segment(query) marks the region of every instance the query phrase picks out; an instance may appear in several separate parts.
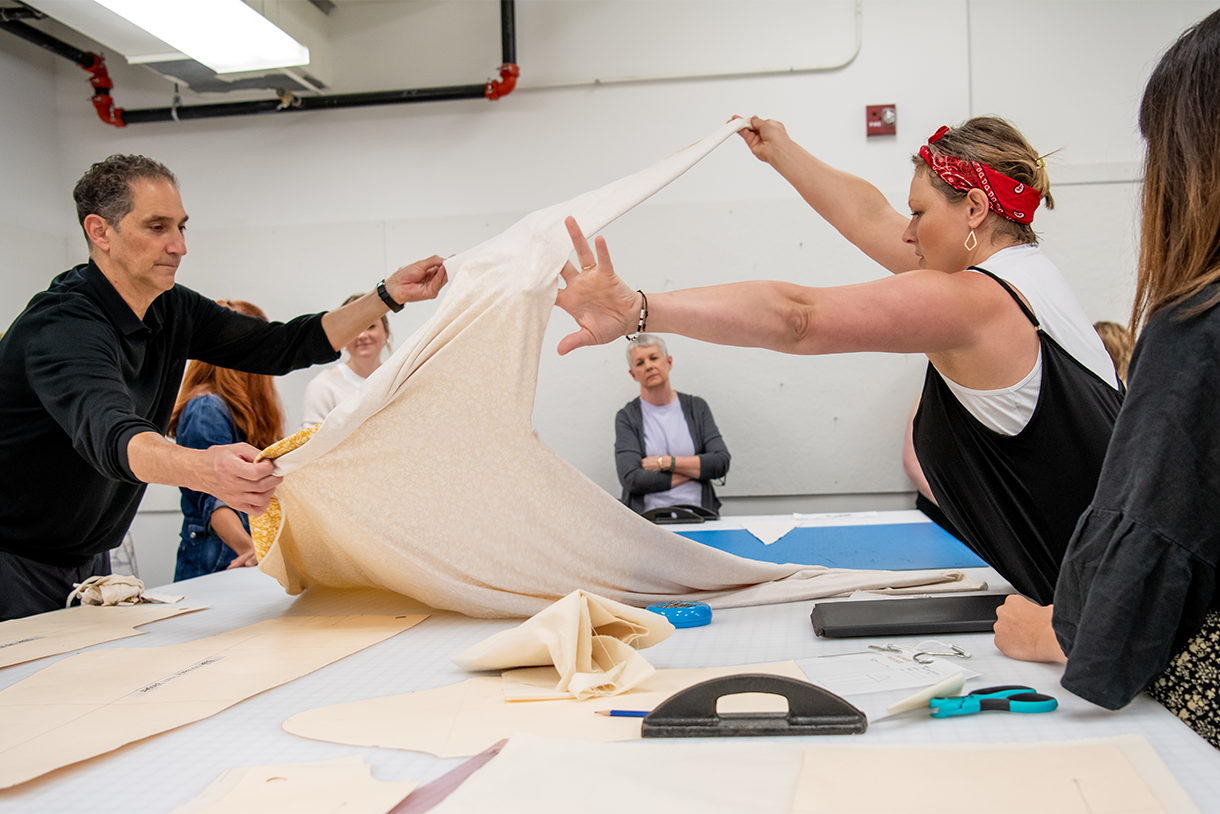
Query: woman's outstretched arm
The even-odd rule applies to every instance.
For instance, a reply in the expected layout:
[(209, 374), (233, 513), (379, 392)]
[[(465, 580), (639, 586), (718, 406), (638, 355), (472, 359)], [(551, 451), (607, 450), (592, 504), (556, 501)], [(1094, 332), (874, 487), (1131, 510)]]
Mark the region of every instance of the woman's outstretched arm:
[[(648, 295), (647, 329), (651, 332), (674, 333), (717, 344), (766, 348), (791, 354), (820, 354), (865, 351), (936, 354), (976, 348), (988, 329), (1013, 303), (1001, 289), (982, 275), (922, 270), (851, 286), (816, 288), (775, 281), (743, 282)], [(573, 218), (566, 221), (583, 272), (569, 264), (562, 272), (566, 287), (558, 292), (556, 303), (575, 318), (581, 329), (563, 339), (558, 347), (561, 355), (587, 345), (602, 344), (637, 331), (644, 298), (616, 276), (604, 238), (596, 238), (597, 258)]]

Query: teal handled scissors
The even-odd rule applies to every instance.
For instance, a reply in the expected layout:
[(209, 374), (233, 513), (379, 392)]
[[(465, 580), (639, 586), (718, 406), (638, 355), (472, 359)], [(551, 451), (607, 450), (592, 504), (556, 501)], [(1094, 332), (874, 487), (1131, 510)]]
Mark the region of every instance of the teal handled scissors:
[(1036, 692), (1032, 687), (1017, 685), (1004, 685), (977, 689), (964, 696), (931, 698), (929, 704), (932, 709), (931, 717), (941, 718), (977, 713), (981, 711), (996, 710), (1020, 713), (1040, 713), (1054, 711), (1058, 706), (1056, 698)]

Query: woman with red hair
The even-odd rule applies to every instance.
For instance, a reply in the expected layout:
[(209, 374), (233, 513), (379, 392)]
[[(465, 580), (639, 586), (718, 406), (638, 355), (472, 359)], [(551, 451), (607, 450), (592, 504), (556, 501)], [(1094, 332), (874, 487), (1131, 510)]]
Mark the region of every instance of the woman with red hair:
[[(284, 430), (283, 410), (272, 376), (241, 372), (193, 360), (189, 363), (168, 427), (168, 433), (181, 446), (197, 449), (243, 442), (262, 449), (282, 438)], [(181, 487), (181, 506), (184, 518), (175, 572), (175, 582), (231, 568), (257, 565), (247, 515), (231, 508), (216, 497)], [(266, 314), (254, 304), (238, 300), (217, 300), (219, 305), (268, 322)]]

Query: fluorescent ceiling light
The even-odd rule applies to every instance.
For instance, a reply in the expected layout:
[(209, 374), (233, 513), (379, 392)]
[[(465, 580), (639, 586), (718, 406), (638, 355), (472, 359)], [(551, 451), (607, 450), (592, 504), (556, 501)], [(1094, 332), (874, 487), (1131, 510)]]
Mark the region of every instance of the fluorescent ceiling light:
[(309, 64), (309, 50), (240, 0), (95, 0), (100, 4), (188, 56), (221, 74)]

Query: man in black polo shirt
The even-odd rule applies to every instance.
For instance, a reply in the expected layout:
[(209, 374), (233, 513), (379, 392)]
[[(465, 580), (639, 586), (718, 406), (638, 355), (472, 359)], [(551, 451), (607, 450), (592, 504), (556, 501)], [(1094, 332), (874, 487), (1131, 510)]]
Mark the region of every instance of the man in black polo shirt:
[(267, 323), (218, 306), (215, 302), (175, 283), (175, 273), (185, 251), (186, 218), (174, 175), (159, 162), (140, 156), (114, 156), (91, 167), (74, 189), (78, 216), (89, 244), (90, 261), (56, 277), (47, 290), (36, 295), (0, 340), (0, 621), (61, 608), (74, 583), (93, 575), (109, 573), (109, 550), (121, 544), (148, 482), (182, 486), (216, 496), (236, 510), (254, 514), (264, 511), (278, 482), (269, 462), (253, 463), (258, 450), (244, 443), (200, 450), (179, 447), (163, 437), (188, 358), (270, 376), (338, 358), (338, 351), (392, 307), (435, 297), (447, 280), (441, 257), (434, 256), (397, 270), (361, 299), (329, 313), (302, 316), (285, 323)]

